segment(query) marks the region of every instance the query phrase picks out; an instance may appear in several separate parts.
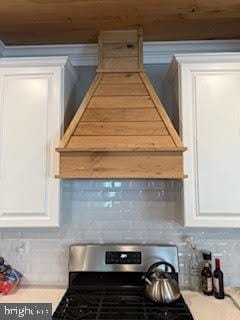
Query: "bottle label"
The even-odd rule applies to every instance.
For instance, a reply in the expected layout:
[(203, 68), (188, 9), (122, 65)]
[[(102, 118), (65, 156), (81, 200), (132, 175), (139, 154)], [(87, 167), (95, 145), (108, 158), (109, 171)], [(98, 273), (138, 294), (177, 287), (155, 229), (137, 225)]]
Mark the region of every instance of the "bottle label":
[(211, 277), (208, 278), (203, 276), (202, 279), (202, 290), (206, 292), (212, 292), (213, 288), (212, 279)]
[(214, 277), (213, 279), (214, 287), (214, 291), (218, 293), (220, 292), (219, 283), (219, 279)]
[(207, 289), (210, 293), (213, 289), (212, 278), (207, 278)]

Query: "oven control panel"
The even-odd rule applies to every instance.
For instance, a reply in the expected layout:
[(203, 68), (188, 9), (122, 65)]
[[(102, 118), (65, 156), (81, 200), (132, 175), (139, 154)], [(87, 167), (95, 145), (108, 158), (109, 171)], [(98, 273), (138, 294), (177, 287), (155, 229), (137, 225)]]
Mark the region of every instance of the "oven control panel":
[(108, 251), (110, 252), (106, 252), (105, 260), (106, 264), (141, 264), (142, 262), (141, 252), (129, 251), (130, 252), (124, 251), (126, 252), (122, 251), (120, 252), (118, 251)]

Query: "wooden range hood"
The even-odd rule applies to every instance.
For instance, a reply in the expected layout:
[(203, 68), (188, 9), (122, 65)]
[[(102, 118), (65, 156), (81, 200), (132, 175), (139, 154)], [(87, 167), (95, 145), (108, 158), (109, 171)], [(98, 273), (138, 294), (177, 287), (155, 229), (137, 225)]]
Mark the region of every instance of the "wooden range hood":
[(57, 150), (60, 154), (60, 172), (57, 177), (64, 179), (97, 178), (143, 178), (180, 179), (184, 178), (183, 167), (183, 153), (186, 149), (183, 145), (166, 112), (152, 86), (144, 70), (143, 63), (143, 49), (142, 30), (102, 31), (99, 35), (99, 60), (97, 74), (79, 108), (64, 135)]

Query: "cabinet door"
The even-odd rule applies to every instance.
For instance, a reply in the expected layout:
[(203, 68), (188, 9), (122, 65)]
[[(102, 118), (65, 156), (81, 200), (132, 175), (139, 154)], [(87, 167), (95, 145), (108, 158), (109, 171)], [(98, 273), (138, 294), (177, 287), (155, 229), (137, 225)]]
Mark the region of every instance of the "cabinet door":
[(240, 63), (210, 63), (208, 64), (198, 64), (188, 65), (183, 68), (182, 79), (182, 133), (184, 144), (188, 146), (188, 150), (184, 154), (185, 171), (190, 176), (184, 182), (185, 225), (190, 226), (221, 227), (240, 227)]
[(58, 162), (55, 146), (60, 137), (61, 113), (58, 92), (59, 83), (57, 79), (61, 77), (56, 68), (13, 68), (1, 68), (0, 73), (0, 227), (24, 227), (57, 226), (59, 213), (59, 181), (53, 177), (57, 170), (55, 166)]

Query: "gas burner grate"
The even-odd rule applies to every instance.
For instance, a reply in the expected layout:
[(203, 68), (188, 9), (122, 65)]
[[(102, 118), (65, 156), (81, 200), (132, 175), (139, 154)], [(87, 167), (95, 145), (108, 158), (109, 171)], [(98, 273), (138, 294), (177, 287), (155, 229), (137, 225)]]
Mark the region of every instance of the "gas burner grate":
[(113, 289), (108, 288), (96, 290), (90, 289), (71, 289), (69, 288), (63, 298), (53, 316), (53, 319), (58, 320), (107, 320), (193, 320), (190, 312), (182, 297), (175, 303), (166, 305), (154, 303), (144, 297), (144, 292), (142, 288)]

